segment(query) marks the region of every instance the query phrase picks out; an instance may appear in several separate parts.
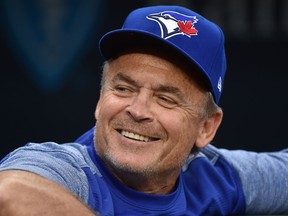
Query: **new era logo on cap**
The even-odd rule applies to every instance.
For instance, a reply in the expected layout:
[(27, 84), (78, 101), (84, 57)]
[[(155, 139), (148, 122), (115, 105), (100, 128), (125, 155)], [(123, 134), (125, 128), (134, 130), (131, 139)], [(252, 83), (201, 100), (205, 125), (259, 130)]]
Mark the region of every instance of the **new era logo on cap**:
[(176, 35), (180, 34), (185, 35), (189, 37), (192, 35), (197, 35), (198, 30), (194, 27), (194, 24), (197, 23), (198, 19), (194, 16), (189, 16), (173, 11), (163, 11), (163, 12), (151, 14), (147, 16), (147, 19), (155, 21), (158, 23), (161, 30), (161, 37), (165, 39), (167, 39)]
[[(188, 65), (192, 65), (198, 67), (208, 85), (208, 90), (211, 91), (216, 103), (218, 103), (223, 89), (224, 78), (226, 70), (226, 61), (224, 45), (224, 36), (222, 30), (214, 23), (208, 20), (192, 10), (178, 6), (164, 5), (160, 6), (155, 6), (140, 8), (133, 11), (127, 16), (122, 28), (109, 32), (100, 39), (99, 46), (102, 56), (106, 59), (112, 58), (126, 49), (140, 46), (149, 47), (156, 49), (164, 49), (176, 58), (181, 59)], [(191, 70), (192, 74), (196, 70)]]

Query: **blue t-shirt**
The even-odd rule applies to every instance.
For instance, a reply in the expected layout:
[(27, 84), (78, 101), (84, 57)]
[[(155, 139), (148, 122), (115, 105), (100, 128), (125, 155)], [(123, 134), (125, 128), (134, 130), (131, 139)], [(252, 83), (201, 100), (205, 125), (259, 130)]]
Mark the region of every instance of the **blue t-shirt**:
[[(251, 186), (251, 181), (256, 181), (257, 173), (262, 166), (256, 167), (256, 171), (251, 168), (254, 158), (266, 162), (262, 158), (268, 155), (254, 157), (254, 153), (222, 150), (217, 149), (210, 145), (196, 154), (191, 154), (183, 167), (174, 191), (166, 195), (147, 194), (136, 191), (124, 185), (115, 178), (105, 166), (95, 152), (93, 128), (73, 143), (59, 144), (51, 142), (36, 144), (31, 143), (12, 152), (0, 162), (0, 170), (13, 169), (25, 170), (37, 173), (58, 183), (72, 192), (92, 209), (103, 215), (188, 215), (230, 215), (250, 213), (288, 212), (287, 200), (288, 196), (288, 186), (286, 181), (288, 176), (287, 165), (288, 159), (287, 152), (274, 154), (268, 159), (282, 157), (277, 166), (277, 172), (287, 171), (282, 177), (272, 183), (281, 184), (286, 190), (280, 195), (275, 193), (272, 202), (270, 195), (276, 190), (265, 192), (266, 197), (258, 197), (264, 190), (260, 182)], [(260, 172), (268, 177), (270, 172)], [(265, 186), (269, 188), (271, 184), (266, 182)], [(282, 160), (284, 154), (286, 160)], [(277, 201), (273, 200), (277, 195)], [(272, 160), (272, 164), (277, 163)]]
[[(215, 162), (211, 162), (205, 155), (200, 154), (191, 155), (188, 162), (186, 163), (178, 180), (176, 189), (172, 193), (165, 195), (161, 195), (147, 194), (136, 191), (127, 187), (120, 182), (110, 173), (97, 155), (94, 148), (92, 135), (87, 135), (77, 140), (87, 146), (88, 152), (93, 162), (98, 168), (103, 180), (102, 188), (109, 196), (107, 200), (111, 201), (109, 205), (115, 215), (178, 215), (226, 215), (239, 213), (243, 213), (245, 209), (245, 201), (240, 181), (235, 171), (225, 160), (218, 158)], [(91, 192), (99, 190), (98, 187), (99, 184), (93, 176), (91, 176), (89, 184), (91, 188)], [(89, 200), (88, 203), (98, 203), (94, 200)], [(89, 170), (85, 172), (89, 175)], [(99, 198), (103, 201), (103, 196)], [(93, 199), (93, 196), (89, 196)]]

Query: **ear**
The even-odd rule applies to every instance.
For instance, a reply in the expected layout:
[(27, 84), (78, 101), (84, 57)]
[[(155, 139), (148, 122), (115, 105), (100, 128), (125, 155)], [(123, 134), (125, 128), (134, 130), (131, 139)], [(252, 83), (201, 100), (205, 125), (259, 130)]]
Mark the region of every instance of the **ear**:
[(195, 144), (198, 148), (202, 148), (209, 144), (213, 139), (222, 121), (223, 113), (221, 109), (219, 109), (219, 110), (209, 117), (204, 120), (202, 126)]

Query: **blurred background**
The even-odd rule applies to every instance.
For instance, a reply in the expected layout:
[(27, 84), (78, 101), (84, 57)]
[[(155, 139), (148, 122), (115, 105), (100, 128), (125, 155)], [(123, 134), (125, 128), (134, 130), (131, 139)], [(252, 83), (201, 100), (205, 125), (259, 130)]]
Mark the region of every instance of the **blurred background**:
[(133, 1), (89, 0), (0, 0), (0, 113), (1, 121), (0, 158), (12, 150), (29, 142), (37, 142), (54, 141), (60, 143), (73, 141), (84, 132), (94, 126), (94, 112), (99, 92), (99, 87), (102, 59), (98, 51), (98, 41), (102, 34), (110, 30), (120, 27), (125, 18), (130, 11), (138, 7), (161, 4), (176, 4), (188, 7), (205, 16), (219, 25), (223, 30), (226, 36), (226, 44), (228, 68), (224, 88), (224, 92), (219, 105), (224, 109), (224, 117), (223, 122), (213, 142), (214, 145), (231, 149), (243, 149), (257, 151), (273, 151), (282, 149), (288, 146), (286, 140), (288, 119), (287, 115), (288, 107), (287, 97), (288, 87), (287, 69), (288, 31), (288, 0), (196, 0), (178, 1), (150, 0)]

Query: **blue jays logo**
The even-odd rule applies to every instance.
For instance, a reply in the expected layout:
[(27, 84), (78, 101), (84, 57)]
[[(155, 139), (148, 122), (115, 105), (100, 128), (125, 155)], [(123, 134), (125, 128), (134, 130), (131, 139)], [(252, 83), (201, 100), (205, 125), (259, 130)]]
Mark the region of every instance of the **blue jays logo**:
[(191, 35), (197, 35), (198, 31), (194, 26), (194, 24), (196, 24), (198, 20), (195, 16), (189, 16), (172, 11), (166, 11), (162, 12), (148, 15), (147, 19), (155, 21), (159, 24), (161, 31), (161, 37), (165, 39), (181, 34), (186, 36), (191, 37)]

